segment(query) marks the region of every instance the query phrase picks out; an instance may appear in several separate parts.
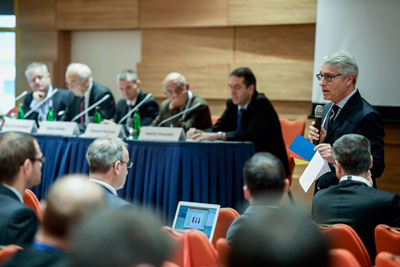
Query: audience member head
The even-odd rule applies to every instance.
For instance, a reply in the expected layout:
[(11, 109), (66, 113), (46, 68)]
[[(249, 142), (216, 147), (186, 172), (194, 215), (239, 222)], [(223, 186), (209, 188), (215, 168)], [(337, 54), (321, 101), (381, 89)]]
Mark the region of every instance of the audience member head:
[(38, 62), (33, 62), (27, 66), (25, 73), (25, 76), (33, 92), (38, 91), (42, 92), (46, 94), (47, 94), (49, 87), (51, 83), (51, 77), (47, 67), (45, 64)]
[(231, 92), (231, 96), (232, 100), (235, 105), (240, 105), (241, 107), (245, 106), (247, 102), (249, 102), (253, 95), (256, 89), (256, 79), (253, 73), (249, 68), (242, 67), (234, 70), (230, 75), (229, 81), (229, 85)]
[(249, 159), (244, 165), (243, 174), (245, 182), (244, 191), (245, 198), (249, 200), (251, 204), (259, 204), (263, 202), (280, 201), (283, 195), (283, 194), (288, 192), (289, 188), (289, 180), (285, 178), (285, 174), (282, 162), (275, 156), (267, 152), (258, 152)]
[(139, 80), (136, 72), (132, 70), (128, 69), (121, 72), (117, 75), (117, 80), (121, 93), (126, 100), (131, 100), (129, 101), (136, 99), (139, 94), (140, 90), (140, 80)]
[(132, 166), (129, 160), (129, 153), (127, 149), (127, 144), (115, 137), (101, 137), (92, 142), (88, 149), (86, 156), (89, 166), (90, 177), (103, 181), (110, 185), (116, 189), (120, 189), (124, 186), (128, 172), (128, 168)]
[(359, 72), (357, 63), (353, 56), (348, 52), (344, 50), (340, 51), (324, 57), (322, 61), (324, 62), (322, 63), (328, 65), (332, 66), (337, 67), (338, 71), (342, 74), (343, 78), (347, 76), (347, 75), (354, 74), (352, 81), (355, 86), (358, 76), (358, 72)]
[(333, 147), (333, 156), (335, 161), (336, 167), (336, 173), (339, 179), (345, 175), (355, 175), (362, 176), (368, 179), (368, 172), (371, 167), (373, 162), (370, 150), (370, 144), (369, 140), (365, 137), (361, 135), (355, 134), (346, 134), (334, 142)]
[(169, 257), (171, 249), (171, 242), (166, 234), (161, 229), (161, 225), (156, 218), (147, 214), (139, 214), (134, 210), (127, 208), (113, 210), (109, 209), (104, 209), (91, 216), (86, 216), (80, 224), (79, 223), (71, 236), (72, 253), (71, 254), (71, 266), (95, 266), (99, 267), (106, 266), (115, 266), (122, 267), (141, 266), (145, 267), (156, 266), (161, 266)]
[(36, 240), (47, 243), (49, 240), (60, 248), (67, 249), (67, 236), (72, 224), (82, 216), (87, 213), (99, 207), (105, 206), (105, 201), (103, 192), (101, 188), (98, 184), (89, 181), (89, 177), (81, 175), (68, 175), (57, 180), (50, 188), (47, 195), (43, 210), (43, 223), (36, 236)]
[(238, 227), (235, 237), (231, 244), (232, 248), (230, 256), (230, 267), (249, 266), (256, 267), (261, 266), (288, 267), (297, 266), (320, 267), (328, 266), (328, 248), (322, 235), (318, 227), (297, 208), (291, 207), (285, 208), (260, 210), (260, 212), (252, 214), (252, 218), (246, 221)]
[(40, 184), (41, 178), (41, 170), (44, 160), (44, 158), (37, 141), (35, 138), (28, 134), (17, 132), (10, 132), (0, 135), (0, 184), (6, 184), (13, 187), (23, 195), (24, 190), (30, 187)]
[(88, 89), (93, 80), (92, 75), (92, 73), (90, 69), (87, 65), (80, 63), (72, 63), (68, 65), (65, 78), (66, 78), (66, 83), (68, 88), (77, 96), (82, 96)]
[(164, 90), (166, 95), (172, 100), (176, 99), (176, 98), (189, 89), (189, 86), (186, 81), (185, 77), (181, 74), (176, 72), (172, 72), (167, 75), (164, 80), (163, 83)]

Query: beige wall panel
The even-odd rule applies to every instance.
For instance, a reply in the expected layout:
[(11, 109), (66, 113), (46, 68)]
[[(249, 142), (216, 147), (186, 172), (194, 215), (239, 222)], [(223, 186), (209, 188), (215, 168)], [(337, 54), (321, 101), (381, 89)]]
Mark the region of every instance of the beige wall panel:
[(56, 29), (56, 10), (55, 6), (56, 4), (56, 0), (19, 0), (17, 7), (18, 7), (17, 12), (17, 27), (22, 30), (26, 30), (39, 29), (43, 30), (46, 29)]
[(140, 28), (158, 28), (181, 27), (191, 27), (214, 26), (226, 26), (228, 19), (228, 0), (147, 0), (140, 0)]
[(229, 4), (228, 25), (259, 25), (282, 24), (292, 24), (315, 23), (316, 21), (317, 0), (278, 0), (280, 1), (272, 0), (229, 0)]
[(58, 0), (57, 3), (57, 23), (58, 29), (75, 30), (79, 30), (100, 29), (104, 30), (109, 29), (131, 29), (138, 28), (139, 17), (138, 0)]
[(138, 75), (142, 83), (141, 87), (144, 91), (152, 93), (155, 97), (162, 98), (166, 98), (164, 92), (162, 83), (167, 74), (174, 71), (178, 72), (184, 75), (193, 92), (207, 99), (227, 99), (229, 94), (228, 87), (228, 64), (189, 65), (177, 64), (171, 64), (165, 65), (161, 64), (139, 63), (137, 66)]
[(312, 87), (312, 80), (313, 62), (295, 62), (291, 63), (235, 63), (231, 64), (231, 71), (238, 67), (250, 67), (257, 79), (257, 90), (266, 94), (266, 95), (270, 100), (293, 101), (311, 101)]
[(315, 31), (315, 24), (304, 24), (300, 25), (284, 25), (266, 26), (238, 27), (236, 28), (235, 49), (235, 61), (240, 62), (271, 62), (308, 61), (312, 62), (314, 57)]
[(20, 31), (20, 36), (19, 57), (21, 61), (57, 61), (58, 54), (57, 49), (57, 31)]
[(194, 64), (209, 63), (228, 63), (233, 61), (233, 43), (234, 37), (233, 28), (197, 28), (195, 29), (166, 29), (142, 30), (142, 62), (162, 62), (166, 63), (171, 62), (194, 63)]

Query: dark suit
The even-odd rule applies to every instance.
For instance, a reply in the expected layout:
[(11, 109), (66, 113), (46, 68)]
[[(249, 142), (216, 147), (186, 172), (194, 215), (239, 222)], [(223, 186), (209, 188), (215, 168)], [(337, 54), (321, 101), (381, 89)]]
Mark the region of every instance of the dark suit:
[(346, 180), (316, 193), (313, 200), (312, 214), (314, 219), (317, 223), (327, 224), (344, 223), (352, 227), (360, 237), (365, 245), (373, 263), (376, 253), (374, 238), (374, 229), (379, 224), (384, 224), (400, 227), (400, 215), (399, 196), (396, 194), (380, 190), (370, 187), (363, 183), (358, 181), (348, 181)]
[(7, 260), (1, 265), (4, 267), (18, 267), (22, 266), (27, 267), (32, 267), (53, 266), (66, 266), (67, 258), (65, 253), (61, 251), (57, 250), (56, 251), (50, 250), (39, 250), (31, 246), (29, 246), (22, 250), (18, 250), (14, 256)]
[[(58, 89), (58, 92), (52, 97), (53, 105), (52, 107), (54, 115), (54, 119), (57, 120), (63, 120), (64, 115), (58, 116), (59, 111), (66, 111), (68, 104), (67, 100), (71, 97), (73, 97), (73, 93), (70, 91), (65, 89), (57, 88), (53, 86), (53, 90)], [(30, 105), (33, 99), (33, 92), (27, 94), (24, 98), (23, 105), (23, 109), (25, 113), (26, 114), (30, 109), (31, 111)], [(35, 111), (27, 117), (27, 119), (38, 120), (38, 115), (39, 113)], [(45, 119), (47, 118), (42, 118)]]
[[(376, 184), (375, 178), (379, 178), (382, 174), (385, 168), (384, 157), (384, 124), (381, 115), (366, 100), (362, 98), (358, 91), (349, 99), (332, 124), (329, 132), (328, 130), (324, 143), (332, 144), (343, 135), (351, 133), (363, 135), (368, 139), (371, 145), (371, 154), (373, 158), (373, 165), (371, 172), (375, 188)], [(338, 180), (335, 174), (333, 167), (331, 165), (332, 172), (324, 175), (318, 179), (316, 185), (322, 189), (334, 184), (338, 184)], [(330, 110), (333, 103), (329, 103), (324, 106), (324, 112), (322, 118), (324, 120)], [(324, 128), (327, 129), (328, 118), (326, 118)]]
[[(141, 121), (141, 126), (147, 126), (151, 124), (151, 123), (159, 113), (159, 106), (155, 98), (151, 96), (144, 104), (140, 106), (139, 111), (139, 113)], [(125, 98), (123, 98), (118, 101), (116, 113), (115, 112), (114, 119), (117, 124), (123, 116), (124, 117), (127, 113), (128, 113), (129, 109), (127, 102)], [(141, 90), (140, 90), (135, 104), (134, 107), (140, 103), (140, 102), (148, 95)], [(124, 124), (126, 121), (126, 119), (120, 123)]]
[(290, 174), (286, 150), (282, 136), (281, 128), (278, 116), (272, 105), (265, 95), (256, 91), (255, 91), (251, 100), (247, 108), (243, 113), (242, 121), (243, 129), (242, 131), (237, 131), (237, 120), (238, 106), (232, 103), (232, 98), (228, 100), (226, 109), (216, 124), (206, 131), (218, 132), (219, 131), (225, 132), (228, 141), (250, 141), (254, 143), (256, 153), (257, 152), (262, 151), (271, 153), (277, 157), (282, 161), (286, 174)]
[(38, 226), (38, 220), (36, 214), (32, 209), (20, 202), (18, 196), (8, 188), (0, 184), (0, 245), (16, 244), (22, 246), (29, 244), (32, 242)]
[[(208, 104), (204, 99), (200, 97), (193, 93), (193, 98), (192, 96), (191, 102), (188, 108), (192, 107), (198, 103), (203, 104), (191, 111), (185, 114), (183, 118), (180, 116), (160, 126), (168, 127), (171, 123), (175, 127), (182, 127), (185, 132), (191, 128), (205, 129), (211, 126), (211, 116)], [(158, 115), (155, 120), (150, 124), (153, 126), (157, 126), (162, 121), (180, 112), (178, 109), (169, 109), (169, 105), (172, 99), (167, 99), (161, 104), (161, 109)]]
[[(107, 188), (101, 184), (98, 184), (102, 187), (105, 198), (107, 203), (109, 207), (114, 208), (135, 207), (132, 204), (125, 200), (115, 195)], [(94, 180), (93, 182), (95, 182)]]

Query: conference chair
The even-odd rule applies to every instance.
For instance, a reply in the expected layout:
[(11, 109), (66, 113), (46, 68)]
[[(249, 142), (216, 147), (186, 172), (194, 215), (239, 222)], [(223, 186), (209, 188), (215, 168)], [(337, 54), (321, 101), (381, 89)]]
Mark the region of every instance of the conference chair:
[(239, 217), (239, 213), (234, 209), (232, 208), (226, 207), (220, 209), (214, 234), (212, 242), (215, 248), (216, 246), (217, 240), (221, 238), (225, 238), (227, 233), (228, 229), (233, 221), (238, 217)]
[(38, 199), (34, 193), (29, 189), (27, 189), (24, 191), (23, 200), (24, 204), (34, 210), (37, 215), (39, 221), (42, 222), (42, 212), (40, 203)]
[(229, 264), (229, 259), (231, 251), (231, 246), (229, 242), (228, 242), (226, 238), (219, 238), (216, 243), (216, 248), (218, 255), (220, 264), (223, 266), (228, 266)]
[(399, 267), (400, 265), (400, 257), (399, 255), (395, 255), (388, 252), (380, 252), (377, 256), (375, 260), (375, 266), (378, 267)]
[(0, 267), (4, 261), (15, 254), (19, 249), (21, 249), (23, 248), (17, 245), (12, 244), (5, 246), (0, 246)]
[(375, 231), (375, 241), (377, 253), (378, 254), (383, 251), (391, 253), (396, 255), (400, 255), (400, 228), (392, 227), (389, 226), (384, 224), (380, 224), (376, 226)]
[(215, 125), (220, 117), (219, 115), (211, 115), (212, 125)]
[(345, 249), (337, 248), (339, 249), (330, 249), (328, 253), (329, 257), (329, 267), (360, 267), (360, 265), (357, 260), (352, 253)]
[(361, 267), (368, 267), (372, 266), (371, 260), (367, 251), (363, 243), (358, 235), (353, 228), (345, 224), (335, 224), (331, 225), (323, 224), (318, 225), (326, 239), (328, 244), (329, 249), (333, 249), (340, 248), (347, 250), (354, 255)]

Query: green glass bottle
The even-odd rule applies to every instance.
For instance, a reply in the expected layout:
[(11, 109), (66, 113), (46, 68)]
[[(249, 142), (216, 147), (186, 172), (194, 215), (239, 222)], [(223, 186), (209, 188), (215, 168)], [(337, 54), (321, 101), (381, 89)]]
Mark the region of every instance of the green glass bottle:
[(24, 117), (24, 114), (23, 105), (22, 102), (19, 106), (17, 117), (17, 119), (22, 119), (23, 121)]
[(138, 139), (140, 132), (140, 119), (139, 110), (137, 110), (139, 109), (135, 110), (133, 118), (133, 139)]
[(101, 115), (99, 111), (100, 108), (97, 106), (95, 110), (94, 119), (94, 123), (96, 123), (100, 124), (101, 122)]
[(48, 109), (47, 117), (46, 120), (49, 121), (54, 121), (54, 114), (51, 106), (49, 106)]

